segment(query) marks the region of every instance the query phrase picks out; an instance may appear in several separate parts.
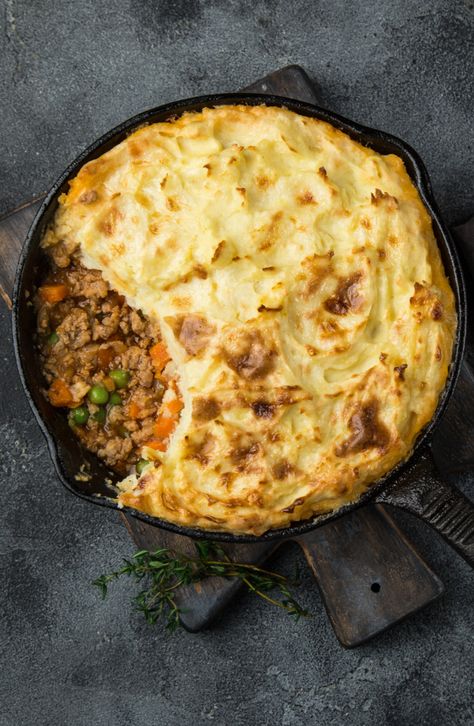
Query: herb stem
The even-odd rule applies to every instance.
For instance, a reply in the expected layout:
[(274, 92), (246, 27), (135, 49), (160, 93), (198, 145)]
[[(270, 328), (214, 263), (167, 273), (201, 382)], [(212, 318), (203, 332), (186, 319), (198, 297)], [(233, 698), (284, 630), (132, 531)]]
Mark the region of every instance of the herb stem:
[(288, 608), (284, 604), (273, 598), (272, 598), (261, 591), (257, 589), (245, 578), (243, 578), (243, 581), (251, 591), (268, 602), (281, 608), (281, 609), (288, 610)]
[[(266, 570), (257, 566), (245, 563), (235, 563), (229, 560), (229, 564), (232, 565), (240, 570), (244, 569), (247, 570), (251, 570), (271, 577), (276, 580), (285, 581), (288, 579), (280, 574), (273, 571)], [(226, 563), (222, 561), (208, 561), (207, 565), (212, 565), (225, 566)]]
[[(135, 553), (131, 560), (124, 560), (123, 566), (115, 572), (103, 575), (96, 579), (93, 584), (99, 587), (103, 598), (107, 596), (109, 584), (123, 575), (132, 576), (139, 581), (145, 581), (145, 587), (133, 599), (135, 608), (143, 614), (148, 623), (154, 623), (161, 617), (165, 618), (167, 630), (174, 631), (180, 624), (180, 610), (175, 599), (175, 593), (181, 587), (202, 581), (207, 578), (219, 576), (228, 579), (240, 580), (248, 590), (270, 604), (277, 606), (296, 618), (310, 615), (298, 603), (290, 593), (288, 587), (290, 581), (283, 575), (251, 564), (235, 562), (215, 543), (202, 541), (195, 543), (197, 553), (194, 557), (162, 548), (152, 552), (141, 550)], [(269, 595), (270, 590), (276, 593), (276, 597)]]

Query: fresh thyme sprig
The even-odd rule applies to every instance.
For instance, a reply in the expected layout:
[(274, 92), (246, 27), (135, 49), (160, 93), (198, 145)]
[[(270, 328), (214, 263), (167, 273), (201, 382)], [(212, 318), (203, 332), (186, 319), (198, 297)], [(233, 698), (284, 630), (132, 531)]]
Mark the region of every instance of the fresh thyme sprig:
[(309, 612), (301, 607), (290, 592), (289, 586), (296, 583), (278, 573), (267, 570), (254, 565), (234, 562), (227, 555), (224, 550), (215, 543), (204, 541), (195, 543), (196, 556), (190, 556), (161, 547), (153, 552), (142, 550), (135, 553), (131, 560), (124, 559), (124, 564), (119, 570), (99, 577), (92, 583), (100, 589), (103, 599), (107, 596), (109, 584), (123, 575), (131, 576), (138, 581), (145, 581), (145, 587), (132, 599), (136, 610), (142, 612), (148, 623), (152, 624), (162, 617), (166, 620), (166, 630), (173, 631), (181, 624), (180, 617), (181, 611), (176, 601), (176, 594), (180, 587), (192, 584), (209, 577), (219, 577), (240, 579), (247, 589), (271, 604), (279, 607), (297, 619), (309, 616)]

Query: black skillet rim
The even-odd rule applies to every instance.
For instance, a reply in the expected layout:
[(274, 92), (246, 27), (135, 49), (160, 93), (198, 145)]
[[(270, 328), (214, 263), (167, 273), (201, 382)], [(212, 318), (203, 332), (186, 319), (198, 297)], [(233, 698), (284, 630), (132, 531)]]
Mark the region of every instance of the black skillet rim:
[[(91, 503), (101, 505), (127, 513), (147, 523), (175, 533), (197, 539), (208, 539), (225, 542), (257, 542), (288, 539), (305, 534), (327, 521), (335, 519), (373, 500), (380, 491), (406, 469), (430, 438), (444, 411), (457, 381), (463, 357), (466, 332), (466, 295), (463, 275), (456, 248), (449, 233), (440, 216), (433, 194), (428, 174), (420, 157), (407, 143), (388, 133), (365, 126), (313, 104), (275, 95), (247, 93), (228, 93), (199, 96), (173, 102), (146, 110), (124, 121), (97, 139), (72, 161), (53, 185), (40, 206), (30, 227), (19, 258), (14, 287), (12, 318), (14, 349), (19, 375), (29, 404), (46, 439), (50, 455), (61, 483), (73, 494)], [(338, 509), (283, 528), (269, 530), (261, 535), (234, 534), (230, 532), (185, 527), (138, 511), (128, 507), (120, 507), (115, 501), (101, 495), (89, 495), (76, 489), (62, 465), (58, 444), (46, 421), (37, 408), (29, 389), (24, 372), (20, 339), (19, 301), (23, 290), (23, 276), (35, 235), (45, 213), (56, 200), (61, 188), (89, 158), (95, 158), (103, 152), (103, 147), (118, 137), (136, 130), (140, 126), (155, 122), (154, 117), (171, 118), (189, 111), (227, 104), (282, 106), (298, 113), (328, 122), (369, 148), (374, 144), (384, 143), (397, 148), (404, 163), (408, 159), (414, 172), (411, 176), (430, 215), (444, 241), (444, 254), (448, 256), (454, 277), (450, 282), (455, 296), (458, 320), (450, 369), (434, 415), (425, 428), (421, 431), (409, 456), (366, 490), (357, 501), (349, 503)]]

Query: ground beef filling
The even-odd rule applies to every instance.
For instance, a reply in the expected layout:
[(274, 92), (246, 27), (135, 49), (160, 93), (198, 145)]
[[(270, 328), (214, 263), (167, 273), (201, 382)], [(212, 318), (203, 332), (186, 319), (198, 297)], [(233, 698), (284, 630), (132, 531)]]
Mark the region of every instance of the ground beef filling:
[(136, 464), (138, 471), (144, 464), (142, 448), (164, 451), (178, 420), (182, 405), (172, 363), (162, 341), (158, 324), (128, 305), (123, 297), (109, 287), (99, 271), (86, 269), (77, 258), (57, 259), (57, 251), (54, 247), (49, 254), (49, 271), (35, 295), (35, 306), (37, 314), (37, 341), (42, 371), (47, 384), (45, 394), (54, 406), (67, 409), (71, 428), (85, 446), (104, 460), (106, 464), (121, 474), (125, 474)]

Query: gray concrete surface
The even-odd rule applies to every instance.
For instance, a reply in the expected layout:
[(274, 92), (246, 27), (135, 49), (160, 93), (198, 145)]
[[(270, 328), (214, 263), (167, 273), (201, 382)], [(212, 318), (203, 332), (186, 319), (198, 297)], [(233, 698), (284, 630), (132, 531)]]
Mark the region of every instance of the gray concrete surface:
[[(117, 584), (106, 604), (101, 602), (89, 582), (133, 550), (119, 517), (70, 497), (57, 483), (44, 443), (21, 392), (12, 359), (8, 314), (1, 310), (0, 561), (3, 582), (0, 588), (0, 726), (35, 725), (191, 726), (212, 723), (221, 725), (386, 724), (393, 725), (474, 724), (474, 601), (472, 571), (423, 525), (406, 516), (398, 518), (447, 586), (445, 598), (366, 646), (345, 652), (334, 638), (309, 572), (304, 574), (301, 597), (315, 617), (296, 624), (247, 595), (240, 598), (210, 631), (196, 635), (180, 632), (171, 637), (142, 623), (129, 607), (130, 588)], [(290, 63), (301, 63), (319, 80), (325, 102), (336, 111), (403, 136), (422, 154), (430, 171), (440, 206), (449, 223), (460, 222), (473, 212), (473, 153), (474, 2), (371, 0), (365, 2), (199, 1), (151, 2), (4, 0), (0, 1), (0, 213), (47, 189), (69, 160), (100, 133), (137, 111), (165, 101), (208, 91), (233, 90), (274, 69)], [(289, 571), (300, 556), (291, 545), (274, 559), (274, 566)], [(460, 479), (465, 491), (474, 496), (474, 477)]]

